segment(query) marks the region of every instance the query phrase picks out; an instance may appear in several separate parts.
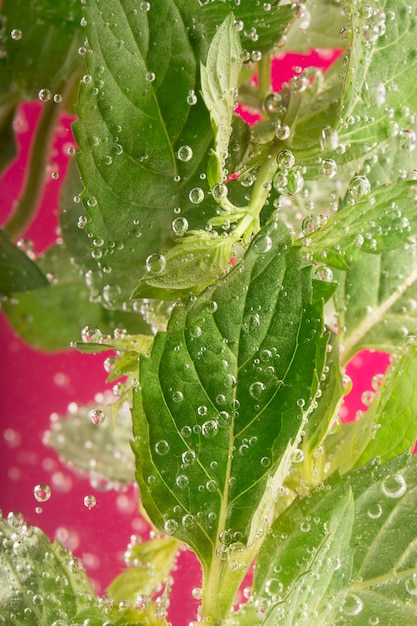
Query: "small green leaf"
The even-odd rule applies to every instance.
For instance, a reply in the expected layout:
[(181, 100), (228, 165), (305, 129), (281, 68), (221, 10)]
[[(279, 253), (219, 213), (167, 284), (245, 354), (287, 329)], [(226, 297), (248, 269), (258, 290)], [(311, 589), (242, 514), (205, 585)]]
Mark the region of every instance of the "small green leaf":
[(214, 154), (217, 162), (215, 166), (209, 166), (209, 182), (211, 186), (224, 181), (225, 177), (225, 163), (228, 156), (229, 142), (232, 130), (232, 122), (233, 112), (236, 106), (237, 90), (242, 62), (242, 50), (238, 33), (233, 25), (234, 18), (231, 13), (219, 27), (210, 45), (208, 52), (206, 65), (201, 65), (201, 85), (203, 99), (210, 113), (215, 136), (215, 143)]
[(347, 31), (347, 19), (343, 7), (335, 0), (319, 0), (314, 3), (314, 7), (310, 8), (307, 4), (305, 11), (300, 10), (301, 16), (295, 19), (286, 36), (286, 40), (284, 50), (290, 52), (308, 52), (315, 49), (340, 49), (347, 46), (349, 42), (347, 38), (343, 37), (343, 33)]
[[(54, 416), (50, 430), (45, 434), (44, 442), (51, 447), (68, 463), (77, 469), (90, 475), (91, 480), (104, 480), (110, 484), (125, 484), (134, 482), (135, 465), (130, 443), (132, 437), (130, 415), (129, 409), (125, 405), (120, 406), (115, 422), (110, 417), (111, 406), (91, 405), (86, 407), (79, 407), (65, 417)], [(84, 445), (87, 440), (91, 443), (88, 448)]]
[(177, 554), (182, 542), (172, 538), (157, 538), (146, 542), (133, 544), (128, 548), (129, 560), (128, 567), (118, 576), (114, 579), (108, 588), (108, 592), (116, 602), (128, 601), (136, 604), (138, 595), (144, 594), (149, 595), (162, 583), (167, 581), (175, 564)]
[[(413, 623), (417, 616), (416, 586), (417, 578), (416, 558), (417, 526), (414, 519), (417, 502), (417, 457), (405, 454), (381, 464), (374, 462), (340, 477), (335, 476), (305, 499), (295, 501), (276, 521), (261, 550), (255, 571), (254, 588), (254, 603), (258, 602), (267, 613), (262, 623), (266, 626), (291, 625), (306, 616), (322, 626), (332, 626), (339, 623), (358, 625), (378, 623), (394, 626), (400, 623)], [(355, 510), (353, 522), (345, 505), (350, 490), (353, 496)]]
[(152, 269), (144, 275), (132, 294), (132, 298), (147, 298), (175, 300), (193, 293), (199, 293), (222, 276), (230, 266), (230, 261), (232, 254), (233, 239), (219, 237), (216, 232), (212, 234), (205, 231), (191, 231), (182, 239), (177, 239), (177, 245), (168, 250), (162, 258), (158, 256), (158, 266), (163, 257), (165, 268), (160, 272), (152, 272)]
[[(383, 252), (394, 250), (412, 241), (417, 233), (417, 204), (414, 198), (415, 192), (415, 181), (409, 180), (378, 187), (375, 191), (368, 193), (358, 201), (347, 202), (346, 206), (335, 215), (328, 219), (323, 227), (308, 235), (311, 245), (308, 249), (317, 260), (325, 260), (327, 264), (343, 269), (349, 265), (350, 256), (355, 254), (359, 248), (363, 252), (377, 254)], [(300, 240), (301, 246), (304, 240)]]
[(19, 626), (38, 626), (49, 625), (58, 620), (65, 620), (73, 624), (72, 620), (79, 612), (94, 609), (97, 605), (97, 600), (80, 560), (75, 558), (56, 541), (52, 544), (44, 533), (37, 528), (26, 525), (21, 514), (13, 511), (7, 519), (0, 519), (0, 534), (2, 545), (0, 553), (0, 617), (3, 623)]
[(0, 230), (0, 296), (8, 296), (17, 292), (23, 292), (48, 287), (49, 283), (46, 277), (39, 267), (21, 250), (12, 243), (6, 233)]
[(377, 456), (382, 462), (413, 448), (416, 439), (417, 425), (417, 419), (414, 407), (414, 399), (416, 391), (417, 369), (417, 347), (415, 339), (407, 343), (396, 356), (383, 380), (382, 385), (376, 392), (368, 411), (355, 421), (345, 424), (337, 434), (329, 436), (326, 442), (327, 451), (331, 464), (329, 473), (337, 469), (342, 473), (366, 463)]
[[(229, 559), (252, 560), (254, 548), (270, 514), (277, 491), (285, 478), (303, 423), (303, 418), (310, 409), (324, 363), (327, 339), (322, 336), (322, 303), (311, 304), (311, 283), (309, 268), (301, 270), (298, 252), (290, 248), (289, 232), (280, 222), (274, 222), (255, 237), (244, 259), (218, 286), (203, 293), (189, 306), (175, 307), (167, 331), (156, 337), (151, 357), (141, 361), (141, 379), (142, 393), (134, 392), (134, 448), (143, 503), (154, 524), (162, 530), (187, 542), (199, 555), (206, 578), (210, 579), (212, 567), (219, 577), (211, 583), (219, 586), (219, 611), (229, 600), (230, 588), (221, 590), (223, 576), (231, 576), (227, 563)], [(241, 578), (245, 568), (234, 575)]]

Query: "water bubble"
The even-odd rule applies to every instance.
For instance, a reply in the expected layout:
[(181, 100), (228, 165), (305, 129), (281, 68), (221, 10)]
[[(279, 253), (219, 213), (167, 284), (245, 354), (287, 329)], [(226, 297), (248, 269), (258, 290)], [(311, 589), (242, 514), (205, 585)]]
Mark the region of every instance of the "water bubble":
[(182, 462), (184, 466), (187, 466), (192, 464), (196, 459), (196, 454), (194, 450), (189, 449), (184, 452), (181, 457)]
[(411, 152), (416, 148), (417, 142), (416, 134), (413, 130), (409, 129), (404, 129), (399, 132), (397, 140), (399, 149), (402, 150)]
[(392, 474), (394, 475), (389, 475), (382, 481), (381, 488), (384, 495), (390, 498), (400, 498), (406, 493), (407, 489), (407, 484), (404, 478), (401, 474)]
[(189, 479), (186, 475), (182, 474), (181, 474), (177, 476), (176, 480), (176, 484), (178, 487), (178, 488), (182, 490), (187, 488), (189, 484)]
[(172, 227), (174, 234), (178, 236), (182, 236), (187, 232), (189, 224), (188, 225), (188, 220), (184, 217), (179, 217), (175, 219), (174, 219), (172, 223)]
[(8, 525), (10, 528), (17, 529), (21, 528), (24, 522), (24, 518), (22, 513), (18, 511), (12, 511), (8, 513), (7, 519)]
[(378, 391), (381, 387), (385, 378), (383, 374), (377, 374), (373, 376), (371, 382), (372, 388), (376, 391)]
[(140, 10), (143, 11), (149, 11), (151, 7), (151, 5), (149, 1), (142, 1), (140, 4)]
[(49, 500), (51, 496), (52, 491), (50, 486), (46, 484), (42, 483), (35, 486), (33, 491), (35, 499), (39, 502), (45, 502)]
[(273, 185), (276, 190), (281, 194), (290, 196), (295, 195), (301, 192), (304, 186), (304, 180), (302, 174), (298, 168), (293, 168), (288, 170), (284, 170), (275, 174), (273, 181)]
[(210, 439), (217, 435), (218, 429), (218, 424), (216, 420), (207, 420), (202, 426), (202, 433), (205, 438)]
[(258, 235), (254, 240), (252, 246), (254, 250), (257, 254), (263, 254), (271, 250), (273, 243), (271, 237), (268, 235)]
[(147, 271), (153, 274), (161, 274), (164, 270), (166, 266), (166, 260), (164, 255), (160, 253), (153, 253), (147, 257), (146, 262), (145, 261)]
[(355, 202), (371, 191), (371, 185), (369, 179), (365, 176), (359, 175), (352, 178), (349, 184), (348, 189), (349, 200)]
[(228, 427), (231, 423), (231, 415), (226, 411), (220, 411), (216, 417), (216, 420), (219, 428), (224, 428)]
[(218, 485), (216, 481), (212, 479), (208, 480), (210, 481), (207, 481), (205, 486), (206, 486), (207, 491), (212, 492), (216, 491), (216, 490), (218, 487)]
[(165, 440), (159, 440), (155, 445), (155, 450), (158, 455), (163, 456), (167, 454), (170, 448), (169, 443)]
[(255, 381), (257, 382), (252, 383), (249, 388), (249, 393), (253, 399), (258, 400), (262, 397), (266, 389), (266, 388), (265, 384), (260, 381)]
[(298, 448), (294, 450), (292, 454), (291, 459), (293, 463), (299, 463), (303, 462), (304, 458), (304, 452), (302, 449)]
[(228, 374), (225, 378), (224, 380), (224, 384), (225, 388), (230, 389), (235, 388), (237, 383), (236, 377), (234, 375), (230, 374)]
[(74, 557), (69, 561), (68, 566), (69, 569), (71, 573), (80, 573), (85, 571), (85, 569), (82, 561), (80, 558)]
[(278, 139), (282, 141), (283, 141), (287, 140), (290, 136), (291, 132), (291, 130), (289, 126), (285, 124), (278, 124), (276, 128), (275, 134)]
[(228, 193), (228, 189), (226, 185), (223, 183), (219, 183), (215, 185), (214, 185), (212, 189), (212, 195), (216, 202), (219, 202), (227, 197)]
[(318, 280), (320, 280), (324, 282), (332, 282), (333, 278), (333, 273), (330, 267), (323, 265), (315, 268), (314, 273), (314, 278)]
[(189, 193), (189, 197), (190, 201), (194, 204), (200, 204), (204, 199), (205, 195), (203, 190), (199, 187), (194, 187)]
[(145, 80), (148, 82), (153, 82), (155, 79), (155, 73), (150, 71), (145, 74)]
[(253, 333), (260, 325), (260, 318), (258, 314), (254, 314), (246, 315), (243, 321), (243, 328), (246, 332), (251, 333)]
[(90, 510), (94, 508), (95, 507), (97, 503), (96, 499), (94, 495), (88, 494), (90, 495), (86, 495), (83, 500), (85, 507)]
[(178, 149), (177, 153), (177, 157), (180, 161), (185, 162), (186, 162), (190, 161), (193, 155), (193, 151), (191, 147), (187, 145), (183, 145)]
[(386, 99), (386, 92), (385, 85), (380, 82), (368, 86), (366, 84), (365, 94), (365, 98), (368, 103), (373, 106), (381, 106), (385, 103)]
[(88, 416), (91, 421), (94, 425), (98, 425), (102, 424), (105, 420), (105, 413), (100, 409), (93, 409), (89, 411)]
[(329, 179), (334, 178), (337, 173), (337, 166), (336, 162), (332, 159), (325, 159), (320, 163), (319, 170), (320, 174), (324, 177)]
[(305, 236), (308, 236), (317, 230), (322, 224), (322, 217), (319, 215), (312, 215), (305, 217), (302, 223), (302, 231)]
[(190, 90), (187, 97), (187, 103), (191, 106), (196, 104), (197, 102), (197, 97), (194, 90)]
[(338, 149), (339, 143), (339, 138), (337, 132), (330, 127), (331, 126), (325, 125), (321, 130), (320, 143), (323, 151), (334, 150)]
[(39, 100), (40, 100), (43, 102), (47, 102), (51, 100), (52, 96), (51, 90), (44, 88), (39, 91), (38, 96)]
[(181, 391), (174, 391), (172, 395), (172, 400), (176, 403), (180, 403), (183, 401), (184, 397)]
[(363, 603), (361, 599), (356, 595), (352, 593), (348, 593), (342, 606), (342, 610), (345, 615), (352, 616), (356, 616), (362, 611), (363, 607)]
[(81, 338), (84, 343), (99, 343), (102, 338), (102, 333), (97, 327), (92, 325), (89, 325), (84, 327), (81, 333)]
[(121, 289), (119, 285), (115, 284), (108, 284), (103, 287), (102, 294), (103, 299), (104, 303), (110, 306), (114, 305), (121, 293)]
[(277, 157), (277, 161), (278, 165), (282, 168), (290, 168), (294, 166), (295, 164), (295, 157), (293, 153), (289, 150), (284, 150), (279, 153)]
[(411, 577), (406, 580), (405, 585), (407, 593), (414, 596), (417, 595), (417, 575), (415, 572)]
[(178, 523), (176, 520), (172, 519), (168, 519), (164, 524), (164, 529), (165, 533), (169, 535), (173, 535), (176, 531), (178, 528)]
[(382, 508), (380, 504), (378, 503), (373, 503), (369, 508), (367, 512), (368, 517), (372, 519), (377, 519), (381, 516), (382, 512)]
[(190, 514), (187, 514), (182, 517), (182, 526), (187, 529), (190, 529), (194, 527), (195, 523), (195, 519), (194, 515)]
[(77, 225), (79, 229), (84, 229), (88, 221), (88, 220), (87, 216), (79, 216), (78, 220)]
[(12, 39), (16, 41), (18, 41), (22, 39), (23, 35), (22, 31), (18, 29), (13, 29), (10, 34)]

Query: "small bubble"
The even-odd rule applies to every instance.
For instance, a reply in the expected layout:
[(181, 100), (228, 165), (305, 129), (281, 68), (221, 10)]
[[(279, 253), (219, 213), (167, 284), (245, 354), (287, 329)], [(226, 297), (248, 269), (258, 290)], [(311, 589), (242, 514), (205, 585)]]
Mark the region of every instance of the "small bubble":
[(337, 173), (337, 166), (336, 162), (332, 159), (324, 159), (321, 163), (319, 167), (319, 171), (322, 176), (329, 179), (334, 178)]
[(175, 219), (174, 219), (172, 223), (172, 227), (174, 234), (178, 236), (182, 236), (187, 232), (189, 224), (188, 225), (188, 220), (184, 217), (179, 217)]
[(91, 421), (94, 425), (99, 425), (104, 423), (105, 419), (105, 413), (100, 409), (93, 409), (89, 411), (88, 416)]
[(147, 257), (146, 262), (146, 267), (147, 271), (153, 274), (161, 274), (164, 270), (166, 266), (166, 260), (163, 254), (159, 253), (153, 253)]
[(21, 512), (17, 511), (12, 511), (8, 513), (7, 520), (8, 525), (10, 528), (17, 529), (21, 528), (24, 522), (24, 518)]
[(189, 479), (186, 475), (182, 474), (176, 477), (176, 484), (178, 487), (178, 488), (182, 490), (187, 488), (189, 484)]
[(314, 273), (314, 278), (318, 280), (320, 280), (324, 282), (332, 282), (333, 278), (333, 273), (330, 267), (323, 265), (324, 266), (319, 266), (315, 268)]
[(75, 557), (70, 560), (68, 564), (68, 567), (71, 573), (80, 573), (85, 571), (85, 569), (82, 560), (79, 558)]
[(84, 327), (81, 333), (81, 338), (84, 343), (95, 343), (99, 342), (102, 338), (102, 333), (97, 327), (92, 325), (87, 325), (89, 326)]
[(180, 403), (183, 401), (184, 397), (182, 392), (180, 391), (175, 391), (172, 395), (172, 400), (176, 403)]
[(156, 453), (160, 456), (163, 456), (167, 454), (170, 448), (169, 443), (165, 440), (159, 440), (155, 445), (155, 449)]
[(266, 389), (266, 388), (265, 384), (259, 381), (255, 381), (257, 382), (252, 383), (249, 388), (249, 393), (253, 399), (258, 400), (262, 397)]
[(275, 134), (278, 139), (282, 141), (283, 141), (287, 140), (290, 136), (291, 132), (291, 130), (289, 126), (285, 124), (279, 124), (276, 128)]
[(193, 156), (193, 151), (191, 147), (187, 145), (183, 145), (178, 149), (177, 153), (177, 157), (180, 161), (185, 162), (187, 162), (191, 160)]
[(262, 254), (266, 253), (271, 250), (273, 243), (271, 237), (268, 235), (258, 235), (254, 240), (252, 246), (254, 250), (257, 254)]
[(343, 605), (342, 610), (345, 615), (352, 616), (356, 616), (362, 611), (363, 607), (363, 603), (361, 599), (356, 595), (352, 593), (348, 593), (346, 597)]
[(337, 132), (329, 126), (324, 126), (321, 130), (321, 135), (320, 140), (322, 151), (335, 150), (339, 147), (339, 138)]
[(49, 500), (51, 496), (51, 488), (49, 485), (41, 483), (35, 486), (33, 491), (35, 499), (39, 502), (45, 502)]
[(90, 510), (94, 508), (95, 507), (97, 502), (95, 496), (93, 495), (86, 495), (83, 500), (85, 507)]
[(173, 535), (176, 531), (178, 527), (178, 524), (176, 520), (172, 519), (168, 519), (165, 523), (164, 525), (164, 529), (165, 533), (169, 535)]
[(355, 176), (350, 182), (348, 188), (348, 193), (350, 201), (356, 202), (371, 191), (371, 186), (370, 182), (367, 177), (363, 176)]
[(282, 168), (290, 168), (294, 166), (295, 164), (295, 157), (293, 153), (289, 150), (284, 150), (279, 153), (277, 157), (277, 161), (278, 165)]
[(416, 135), (414, 131), (410, 129), (401, 130), (398, 134), (397, 140), (398, 142), (398, 146), (400, 150), (412, 152), (415, 149), (417, 144), (417, 140)]
[(10, 34), (12, 39), (16, 41), (18, 41), (22, 39), (23, 35), (22, 31), (18, 29), (13, 29)]
[(145, 74), (145, 80), (148, 82), (153, 82), (155, 79), (155, 73), (150, 71)]
[(401, 474), (394, 474), (386, 477), (382, 483), (381, 488), (384, 495), (390, 498), (400, 498), (406, 493), (407, 489), (407, 484), (404, 478)]
[(405, 585), (407, 593), (411, 595), (416, 596), (417, 594), (417, 575), (415, 572), (411, 577), (406, 580)]
[(227, 197), (228, 193), (228, 189), (227, 186), (223, 183), (219, 183), (215, 185), (214, 185), (212, 189), (212, 196), (216, 202), (219, 202)]
[(51, 90), (44, 88), (39, 91), (38, 96), (39, 100), (40, 100), (43, 102), (47, 102), (51, 100), (52, 96)]
[(196, 459), (196, 454), (194, 450), (187, 450), (182, 454), (181, 459), (184, 466), (187, 466), (193, 463)]
[(142, 1), (140, 4), (140, 10), (145, 11), (149, 11), (151, 7), (151, 6), (149, 1)]
[(210, 439), (214, 437), (217, 434), (218, 430), (218, 425), (217, 421), (213, 420), (207, 420), (202, 426), (202, 433), (205, 438)]
[(189, 196), (190, 201), (194, 204), (199, 204), (203, 201), (205, 196), (204, 191), (199, 187), (195, 187), (197, 188), (194, 188), (190, 191)]
[(197, 102), (197, 97), (194, 90), (190, 90), (187, 97), (187, 103), (191, 106), (196, 104)]
[(382, 508), (380, 504), (378, 503), (373, 503), (369, 508), (367, 512), (368, 517), (372, 519), (376, 519), (380, 517), (382, 513)]

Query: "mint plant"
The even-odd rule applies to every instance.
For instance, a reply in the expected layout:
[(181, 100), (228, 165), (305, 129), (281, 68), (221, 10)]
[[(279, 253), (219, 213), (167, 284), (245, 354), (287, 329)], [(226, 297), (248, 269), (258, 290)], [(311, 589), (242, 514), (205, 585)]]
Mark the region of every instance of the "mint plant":
[[(416, 509), (417, 463), (412, 451), (416, 437), (417, 291), (416, 30), (414, 10), (402, 0), (287, 3), (243, 0), (85, 0), (70, 2), (4, 0), (2, 10), (1, 101), (2, 167), (14, 154), (12, 119), (19, 101), (39, 97), (44, 103), (25, 190), (1, 235), (3, 311), (19, 333), (39, 348), (52, 351), (70, 346), (86, 352), (106, 352), (107, 379), (116, 383), (111, 404), (87, 407), (54, 423), (47, 442), (79, 469), (94, 467), (106, 480), (140, 485), (141, 509), (159, 534), (147, 543), (129, 545), (126, 570), (113, 581), (105, 598), (95, 597), (79, 560), (13, 513), (1, 523), (2, 618), (16, 624), (167, 624), (170, 570), (183, 543), (197, 554), (202, 570), (201, 605), (195, 624), (231, 626), (409, 624), (417, 620)], [(61, 109), (75, 106), (77, 119), (72, 127), (78, 148), (62, 191), (61, 240), (35, 263), (13, 244), (35, 213), (49, 139)], [(376, 379), (368, 412), (355, 421), (343, 425), (338, 413), (349, 387), (345, 366), (362, 349), (390, 351), (393, 360), (385, 377)], [(314, 66), (298, 71), (278, 92), (271, 88), (271, 63), (277, 51), (304, 51), (310, 48), (340, 49), (340, 57), (324, 74)], [(254, 563), (253, 584), (248, 602), (236, 605), (235, 596)], [(251, 127), (235, 112), (238, 104), (259, 114)], [(63, 593), (55, 594), (52, 582), (64, 572), (69, 582)], [(79, 444), (89, 438), (88, 451)], [(153, 594), (162, 582), (163, 594)]]

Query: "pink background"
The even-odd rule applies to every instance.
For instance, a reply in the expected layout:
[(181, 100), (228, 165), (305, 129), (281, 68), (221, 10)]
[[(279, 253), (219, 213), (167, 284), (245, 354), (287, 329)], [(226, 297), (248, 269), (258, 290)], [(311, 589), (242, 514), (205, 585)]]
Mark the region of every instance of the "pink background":
[[(49, 425), (49, 416), (53, 411), (64, 415), (70, 402), (86, 403), (92, 401), (97, 392), (103, 391), (105, 378), (102, 356), (81, 355), (74, 351), (53, 355), (40, 353), (27, 346), (14, 334), (2, 315), (0, 321), (0, 338), (2, 373), (2, 399), (0, 453), (1, 486), (0, 505), (4, 515), (13, 510), (21, 511), (29, 523), (39, 526), (52, 538), (56, 537), (82, 559), (98, 594), (104, 593), (107, 585), (122, 568), (122, 555), (132, 534), (141, 534), (145, 540), (148, 536), (147, 528), (137, 511), (137, 491), (131, 487), (124, 493), (94, 491), (88, 481), (63, 465), (52, 450), (42, 445), (42, 435)], [(62, 120), (57, 132), (47, 171), (45, 190), (38, 216), (25, 235), (34, 241), (35, 252), (39, 253), (56, 239), (59, 183), (64, 178), (68, 159), (67, 149), (73, 145), (68, 116)], [(32, 132), (41, 109), (40, 102), (22, 106), (16, 122), (20, 146), (19, 157), (7, 170), (1, 181), (0, 217), (3, 224), (12, 207), (22, 183)], [(188, 624), (195, 616), (197, 602), (192, 598), (191, 589), (201, 584), (199, 568), (192, 554), (185, 550), (180, 556), (174, 578), (169, 617), (174, 626)], [(369, 389), (372, 376), (385, 370), (388, 360), (387, 355), (363, 353), (355, 358), (348, 370), (355, 383), (348, 400), (345, 409), (346, 418), (352, 418), (356, 409), (365, 409), (360, 400), (363, 391)], [(275, 66), (275, 87), (292, 76), (294, 65), (315, 65), (324, 69), (329, 64), (330, 56), (324, 52), (304, 57), (289, 55)], [(42, 505), (43, 512), (39, 514), (34, 510), (39, 504), (33, 497), (33, 487), (39, 483), (48, 483), (52, 489), (52, 498)], [(91, 493), (97, 497), (97, 506), (89, 511), (83, 504), (84, 496)], [(59, 171), (59, 181), (51, 178), (51, 171)]]

